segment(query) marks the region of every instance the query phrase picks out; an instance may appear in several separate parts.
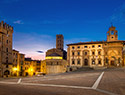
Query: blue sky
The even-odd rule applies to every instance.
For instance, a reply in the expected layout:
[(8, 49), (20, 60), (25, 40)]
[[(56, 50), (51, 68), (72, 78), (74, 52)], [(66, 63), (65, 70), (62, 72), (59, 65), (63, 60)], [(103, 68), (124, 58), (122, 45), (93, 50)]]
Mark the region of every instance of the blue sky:
[[(56, 34), (63, 34), (65, 39), (64, 43), (65, 45), (65, 49), (67, 49), (66, 44), (78, 42), (91, 41), (95, 41), (106, 40), (106, 33), (111, 25), (111, 21), (112, 22), (114, 26), (115, 26), (119, 33), (119, 40), (124, 40), (125, 34), (125, 4), (124, 0), (0, 0), (0, 20), (2, 20), (6, 22), (14, 27), (13, 44), (13, 48), (20, 51), (22, 53), (26, 54), (26, 56), (31, 57), (35, 59), (43, 59), (47, 50), (51, 48), (54, 48), (56, 43)], [(40, 51), (40, 50), (45, 52), (42, 54), (40, 54), (35, 51)]]

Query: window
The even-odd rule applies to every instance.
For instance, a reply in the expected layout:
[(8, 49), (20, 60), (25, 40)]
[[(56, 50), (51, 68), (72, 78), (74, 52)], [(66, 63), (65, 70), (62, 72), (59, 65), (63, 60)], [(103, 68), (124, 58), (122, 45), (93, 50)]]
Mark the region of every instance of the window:
[(6, 42), (8, 45), (8, 40)]
[(108, 63), (108, 58), (106, 58), (106, 63)]
[(21, 65), (21, 70), (22, 72), (23, 68)]
[(98, 51), (98, 55), (101, 55), (101, 51)]
[(98, 45), (98, 47), (101, 47), (101, 45)]
[(23, 65), (23, 61), (21, 61), (21, 65)]
[(80, 56), (80, 52), (78, 52), (78, 56)]
[(95, 65), (95, 60), (92, 60), (92, 65)]
[(10, 66), (6, 65), (6, 69), (7, 68)]
[(101, 60), (98, 60), (98, 64), (102, 65), (101, 64)]
[(95, 55), (95, 52), (93, 50), (92, 55)]
[(72, 52), (73, 57), (74, 56), (74, 52)]
[(80, 60), (78, 58), (77, 64), (79, 65), (80, 64)]
[(73, 59), (72, 62), (73, 66), (75, 63), (75, 61)]
[(76, 48), (80, 49), (80, 46), (79, 46)]
[(117, 31), (116, 34), (117, 35), (118, 35)]
[(8, 48), (6, 48), (6, 52), (8, 52)]
[(87, 55), (87, 52), (85, 52), (85, 55)]
[(51, 65), (53, 65), (53, 62), (51, 62)]
[(118, 63), (120, 63), (121, 59), (119, 57), (118, 59)]
[(75, 47), (72, 47), (72, 49), (75, 49)]
[(92, 44), (92, 48), (95, 48), (94, 44), (93, 46)]
[(111, 35), (115, 34), (114, 33), (114, 31), (111, 31)]
[(89, 46), (84, 46), (84, 48), (87, 48)]
[(8, 63), (8, 59), (6, 59), (6, 63)]

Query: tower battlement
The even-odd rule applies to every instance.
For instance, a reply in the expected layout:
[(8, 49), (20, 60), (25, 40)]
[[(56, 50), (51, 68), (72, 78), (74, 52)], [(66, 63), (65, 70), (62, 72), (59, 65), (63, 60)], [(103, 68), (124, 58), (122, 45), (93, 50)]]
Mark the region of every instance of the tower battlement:
[(13, 31), (13, 27), (6, 23), (3, 22), (5, 21), (1, 21), (0, 24), (0, 28), (7, 29), (5, 30)]

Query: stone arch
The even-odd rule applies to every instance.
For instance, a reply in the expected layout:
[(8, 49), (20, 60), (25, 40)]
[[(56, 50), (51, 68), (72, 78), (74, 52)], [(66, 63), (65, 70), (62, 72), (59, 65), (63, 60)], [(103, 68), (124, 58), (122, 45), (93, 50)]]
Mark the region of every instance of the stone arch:
[(83, 56), (87, 56), (90, 55), (89, 52), (90, 54), (89, 50), (84, 50), (83, 52)]
[(116, 66), (116, 57), (114, 56), (112, 56), (110, 60), (110, 65), (112, 66)]

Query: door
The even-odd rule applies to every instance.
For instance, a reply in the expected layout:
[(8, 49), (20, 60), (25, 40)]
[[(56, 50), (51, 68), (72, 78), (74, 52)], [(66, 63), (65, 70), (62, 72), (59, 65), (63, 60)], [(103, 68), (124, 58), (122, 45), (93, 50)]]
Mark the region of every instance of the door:
[(84, 65), (87, 66), (88, 66), (88, 59), (85, 59), (84, 61)]

